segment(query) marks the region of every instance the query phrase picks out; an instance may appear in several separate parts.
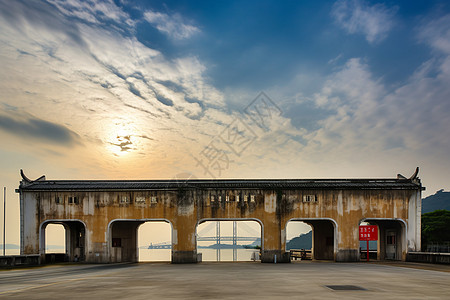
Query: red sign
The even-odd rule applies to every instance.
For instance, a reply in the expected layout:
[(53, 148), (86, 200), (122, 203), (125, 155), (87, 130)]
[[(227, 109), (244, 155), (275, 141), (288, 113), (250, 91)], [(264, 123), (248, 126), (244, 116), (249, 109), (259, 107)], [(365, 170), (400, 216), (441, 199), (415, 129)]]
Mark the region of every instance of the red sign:
[(374, 241), (378, 240), (378, 227), (375, 225), (363, 225), (359, 226), (359, 240), (362, 241)]

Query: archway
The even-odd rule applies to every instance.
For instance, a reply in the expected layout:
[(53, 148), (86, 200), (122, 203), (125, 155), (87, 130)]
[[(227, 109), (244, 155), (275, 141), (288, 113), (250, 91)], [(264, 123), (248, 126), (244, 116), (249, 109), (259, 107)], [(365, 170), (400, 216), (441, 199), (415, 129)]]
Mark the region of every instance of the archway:
[(312, 247), (312, 226), (302, 221), (290, 221), (286, 226), (286, 251), (291, 251), (291, 260), (299, 260), (311, 259)]
[[(374, 225), (378, 225), (378, 239), (377, 244), (376, 259), (381, 260), (405, 260), (406, 256), (406, 222), (400, 219), (373, 219), (369, 218), (361, 220), (360, 224), (364, 223), (365, 224)], [(375, 254), (372, 255), (375, 257)]]
[[(147, 222), (151, 223), (154, 222), (159, 223), (163, 222), (168, 224), (170, 227), (170, 239), (169, 237), (170, 250), (172, 247), (172, 227), (170, 221), (163, 219), (122, 219), (111, 221), (108, 228), (109, 234), (109, 254), (111, 262), (139, 262), (140, 246), (145, 248), (144, 244), (140, 245), (139, 235), (138, 233), (141, 225)], [(150, 261), (167, 260), (163, 257), (160, 259), (149, 257), (144, 252), (141, 254), (146, 256), (143, 261)], [(141, 241), (145, 244), (145, 236)], [(145, 226), (143, 229), (145, 234), (146, 229)], [(150, 245), (146, 245), (148, 250)], [(165, 248), (169, 247), (166, 243)]]
[(310, 226), (312, 230), (311, 245), (311, 258), (314, 260), (335, 260), (336, 246), (336, 221), (327, 218), (319, 219), (298, 218), (289, 220), (286, 226), (286, 230), (293, 225), (288, 225), (292, 222), (302, 222)]
[[(82, 221), (76, 220), (47, 220), (41, 224), (40, 231), (40, 247), (41, 261), (48, 263), (50, 262), (73, 261), (77, 262), (80, 261), (84, 261), (86, 256), (85, 250), (86, 232), (86, 226)], [(51, 249), (47, 252), (48, 241), (59, 240), (60, 244), (62, 242), (61, 235), (64, 235), (64, 252), (60, 249)], [(49, 232), (46, 228), (50, 225)], [(63, 228), (59, 227), (58, 226), (62, 226)], [(53, 226), (58, 225), (57, 227)]]
[(64, 254), (65, 256), (66, 250), (65, 248), (66, 244), (66, 231), (65, 227), (61, 224), (52, 223), (47, 225), (45, 229), (46, 230), (45, 235), (46, 238), (45, 243), (45, 250), (46, 254)]
[(260, 260), (260, 251), (263, 246), (262, 229), (261, 221), (254, 219), (206, 219), (198, 222), (196, 230), (197, 242), (197, 253), (201, 253), (201, 261), (255, 261)]
[(162, 261), (171, 262), (172, 240), (172, 228), (169, 222), (161, 221), (149, 221), (142, 224), (138, 227), (138, 250), (139, 248), (138, 259), (139, 262)]

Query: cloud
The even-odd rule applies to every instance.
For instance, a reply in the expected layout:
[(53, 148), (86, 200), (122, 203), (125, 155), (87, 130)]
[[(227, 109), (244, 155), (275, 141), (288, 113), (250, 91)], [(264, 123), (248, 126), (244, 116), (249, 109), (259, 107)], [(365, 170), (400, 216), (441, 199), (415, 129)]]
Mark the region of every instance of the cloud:
[(170, 15), (158, 12), (150, 11), (145, 11), (144, 16), (145, 20), (156, 27), (159, 31), (165, 34), (171, 38), (176, 40), (180, 40), (187, 39), (191, 37), (195, 34), (200, 32), (200, 29), (194, 25), (186, 24), (185, 20), (178, 14)]
[[(17, 133), (11, 148), (19, 148), (22, 152), (33, 151), (45, 154), (49, 151), (44, 151), (47, 146), (36, 141), (49, 141), (52, 149), (57, 142), (69, 144), (71, 135), (65, 136), (52, 126), (48, 130), (53, 133), (46, 137), (43, 129), (47, 123), (40, 123), (38, 120), (62, 126), (78, 134), (78, 138), (72, 136), (72, 140), (81, 142), (87, 146), (60, 150), (63, 155), (57, 163), (73, 167), (74, 161), (83, 161), (97, 173), (123, 177), (117, 170), (129, 170), (131, 176), (136, 176), (138, 170), (150, 168), (159, 174), (154, 176), (168, 176), (189, 159), (189, 152), (207, 143), (211, 133), (221, 131), (220, 120), (209, 117), (226, 110), (222, 93), (209, 83), (209, 78), (205, 75), (207, 67), (199, 58), (191, 56), (167, 57), (160, 51), (151, 48), (140, 42), (133, 31), (118, 30), (115, 22), (131, 24), (142, 20), (133, 20), (125, 13), (111, 14), (109, 20), (104, 16), (108, 10), (122, 10), (111, 1), (99, 2), (109, 8), (97, 6), (90, 2), (55, 2), (51, 4), (20, 1), (9, 2), (0, 0), (0, 23), (0, 42), (4, 46), (0, 54), (0, 79), (1, 101), (22, 111), (32, 112), (34, 117), (13, 117), (8, 113), (2, 120), (6, 123), (13, 119), (13, 128), (2, 128), (2, 132)], [(32, 139), (33, 145), (27, 143), (27, 132), (34, 132), (38, 138)]]
[(337, 23), (350, 34), (361, 34), (365, 35), (366, 39), (369, 43), (375, 43), (384, 39), (392, 28), (394, 24), (394, 16), (399, 8), (396, 6), (389, 8), (382, 4), (376, 4), (372, 6), (363, 0), (338, 0), (333, 6), (331, 13)]
[(54, 123), (31, 116), (27, 114), (12, 113), (10, 112), (9, 116), (4, 114), (0, 114), (0, 129), (15, 136), (19, 136), (26, 139), (30, 138), (44, 142), (51, 142), (66, 146), (70, 146), (79, 143), (80, 139), (79, 135), (62, 125)]
[(52, 4), (67, 16), (73, 17), (86, 22), (99, 25), (106, 24), (111, 25), (111, 23), (119, 28), (125, 27), (124, 25), (130, 29), (134, 27), (135, 23), (129, 16), (129, 15), (122, 10), (111, 0), (86, 0), (82, 1), (70, 0), (48, 0), (48, 2)]
[(433, 48), (447, 55), (450, 55), (450, 14), (448, 14), (428, 21), (417, 28), (419, 33), (418, 37), (420, 41), (427, 43)]
[[(315, 97), (317, 106), (331, 109), (332, 114), (322, 120), (318, 120), (321, 126), (318, 130), (312, 131), (307, 135), (308, 147), (326, 157), (334, 156), (346, 160), (352, 160), (357, 161), (358, 157), (375, 157), (392, 160), (393, 157), (409, 156), (445, 159), (446, 152), (450, 150), (450, 140), (439, 133), (445, 133), (450, 126), (450, 104), (447, 100), (450, 96), (450, 88), (447, 84), (450, 80), (450, 73), (445, 72), (445, 68), (435, 65), (431, 73), (423, 72), (419, 70), (405, 83), (393, 90), (389, 90), (381, 80), (376, 78), (371, 74), (369, 66), (358, 59), (350, 59), (342, 69), (332, 75)], [(395, 155), (389, 157), (388, 153)]]
[(117, 143), (114, 143), (110, 142), (109, 144), (113, 145), (114, 146), (120, 147), (121, 151), (124, 152), (131, 150), (136, 150), (133, 146), (132, 147), (133, 143), (131, 140), (131, 136), (129, 135), (125, 136), (117, 136)]

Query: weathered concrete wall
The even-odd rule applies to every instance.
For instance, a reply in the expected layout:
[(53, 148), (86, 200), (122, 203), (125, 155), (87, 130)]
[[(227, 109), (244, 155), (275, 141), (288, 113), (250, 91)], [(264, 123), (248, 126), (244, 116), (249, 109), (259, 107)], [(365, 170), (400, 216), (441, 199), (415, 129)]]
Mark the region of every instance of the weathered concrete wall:
[[(401, 258), (405, 259), (407, 251), (420, 250), (420, 190), (362, 190), (274, 190), (252, 189), (226, 190), (210, 189), (180, 189), (174, 190), (118, 191), (67, 191), (33, 192), (21, 191), (22, 254), (36, 254), (44, 251), (39, 248), (40, 231), (44, 222), (57, 222), (61, 223), (76, 220), (85, 225), (85, 242), (84, 247), (86, 262), (133, 261), (137, 259), (136, 248), (136, 227), (146, 220), (164, 220), (171, 223), (173, 232), (172, 262), (196, 262), (197, 258), (195, 233), (198, 222), (205, 219), (250, 219), (259, 220), (263, 229), (262, 262), (273, 262), (276, 254), (278, 262), (290, 261), (285, 252), (286, 234), (286, 225), (291, 220), (304, 220), (314, 226), (314, 250), (316, 259), (334, 259), (338, 261), (354, 261), (359, 259), (359, 243), (358, 226), (362, 220), (396, 220), (406, 225), (398, 239), (402, 241)], [(121, 250), (113, 249), (111, 240), (117, 236), (125, 240)], [(304, 198), (312, 195), (316, 201), (306, 203)], [(126, 220), (135, 221), (130, 223), (120, 222)]]

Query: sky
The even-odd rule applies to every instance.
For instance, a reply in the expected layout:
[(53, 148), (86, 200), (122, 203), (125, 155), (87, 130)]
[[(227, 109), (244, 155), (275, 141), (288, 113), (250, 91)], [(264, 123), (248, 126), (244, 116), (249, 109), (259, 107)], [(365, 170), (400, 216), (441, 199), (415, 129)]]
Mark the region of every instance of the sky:
[(450, 150), (450, 5), (445, 1), (149, 1), (106, 0), (102, 1), (66, 1), (0, 0), (0, 185), (7, 187), (7, 243), (19, 243), (19, 214), (18, 195), (13, 192), (20, 182), (20, 168), (33, 180), (45, 174), (48, 179), (166, 179), (183, 177), (200, 178), (395, 178), (399, 172), (408, 178), (418, 165), (426, 196), (442, 189), (449, 190)]

